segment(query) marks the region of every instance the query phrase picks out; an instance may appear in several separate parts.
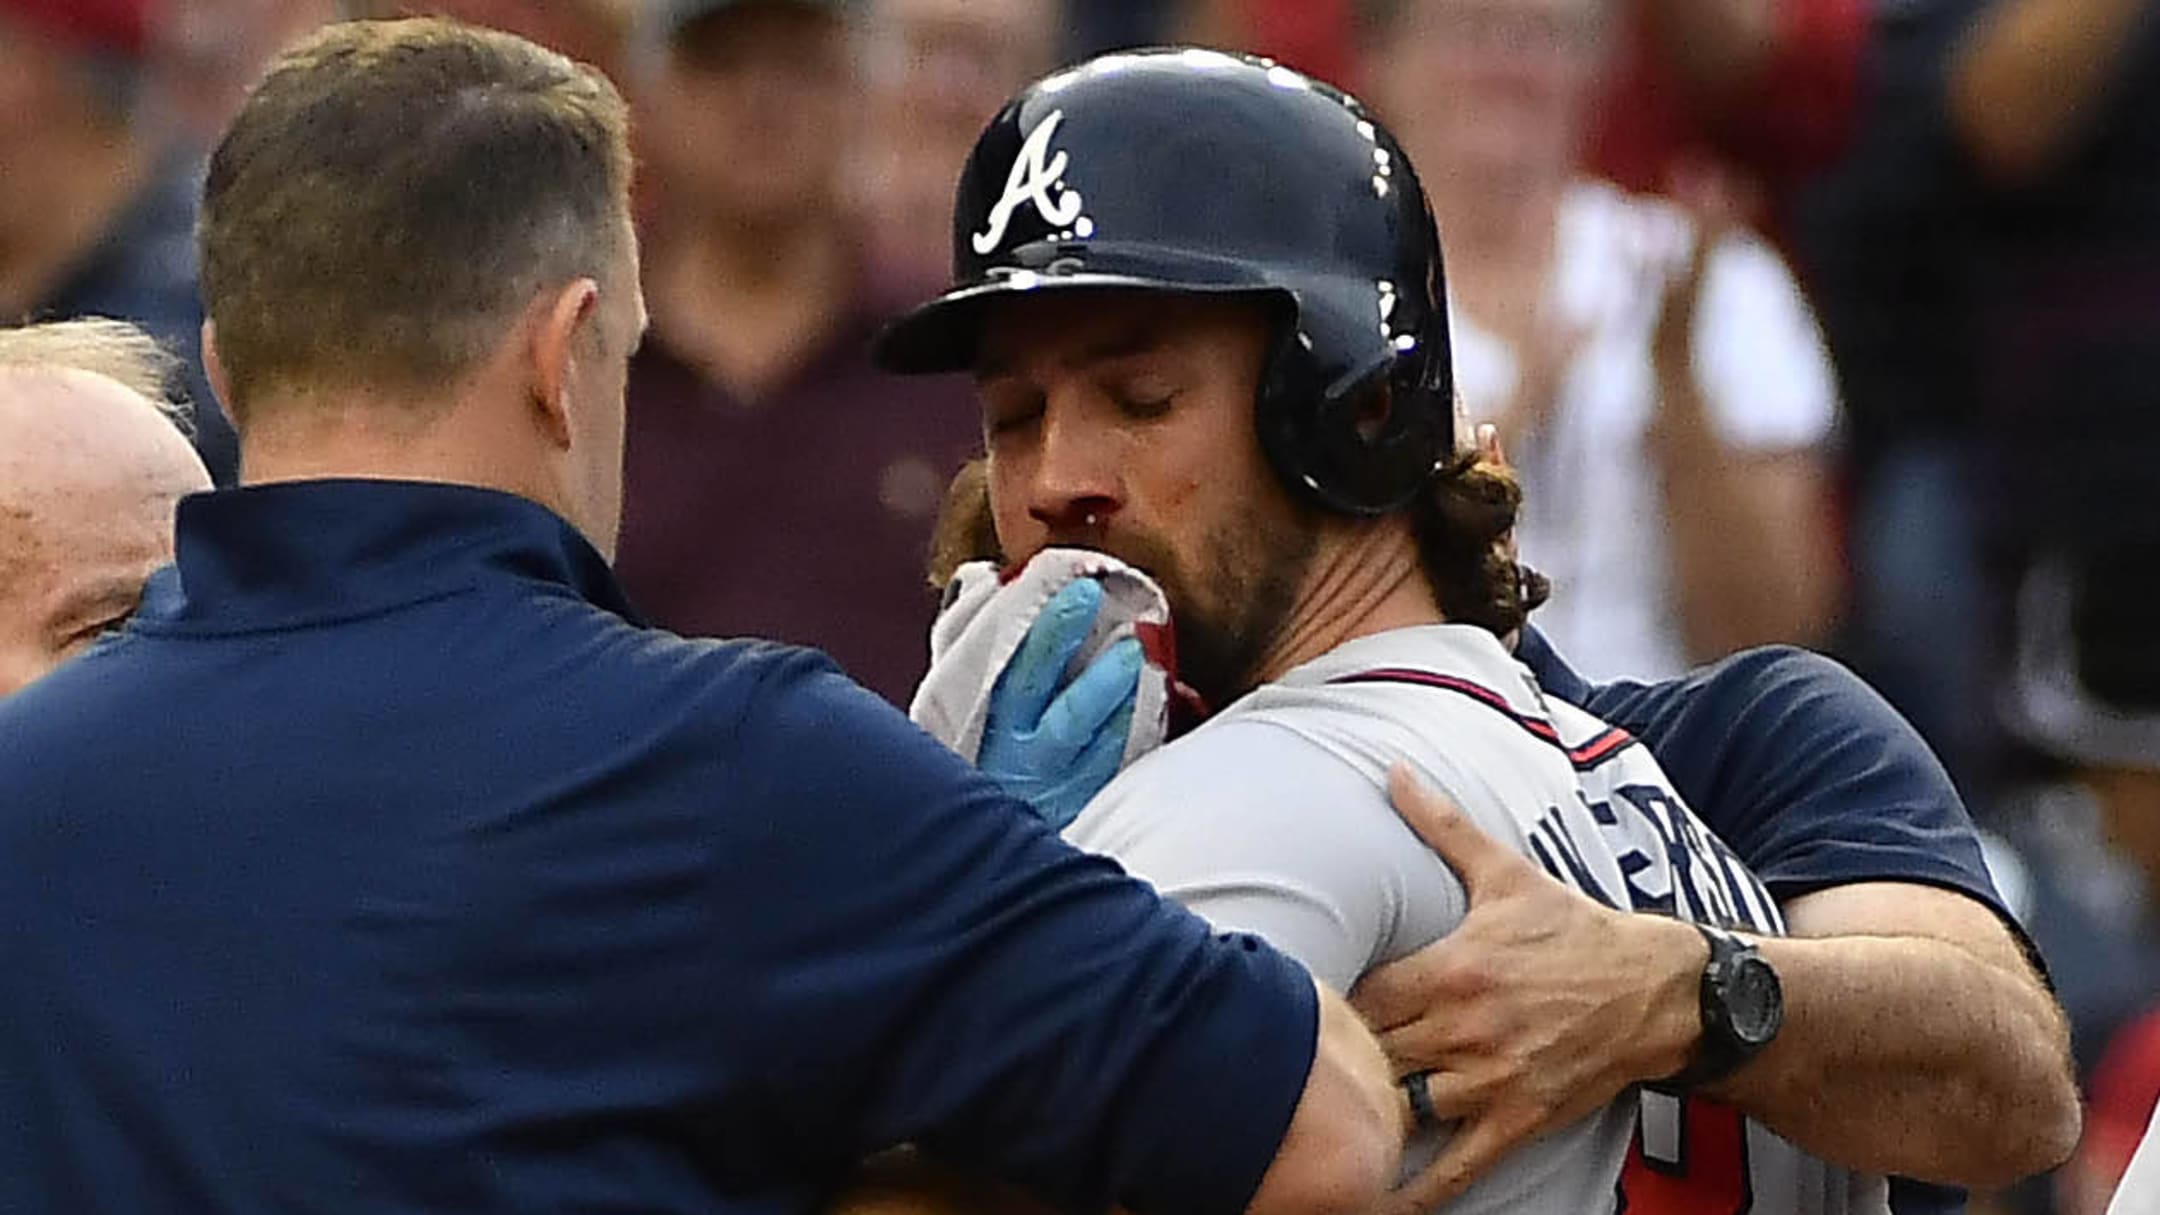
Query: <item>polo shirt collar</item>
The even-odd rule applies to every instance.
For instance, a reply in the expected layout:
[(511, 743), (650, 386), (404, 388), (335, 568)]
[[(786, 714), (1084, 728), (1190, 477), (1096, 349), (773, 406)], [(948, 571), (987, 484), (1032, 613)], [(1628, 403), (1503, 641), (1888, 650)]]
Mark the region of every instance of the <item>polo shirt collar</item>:
[(146, 631), (224, 633), (296, 627), (364, 616), (490, 584), (523, 582), (560, 587), (597, 606), (638, 622), (605, 560), (576, 529), (543, 505), (501, 491), (444, 483), (362, 479), (333, 479), (279, 483), (191, 495), (179, 503), (175, 563), (152, 577), (135, 624)]
[(1547, 692), (1559, 699), (1579, 707), (1585, 705), (1594, 691), (1592, 685), (1570, 666), (1537, 628), (1525, 625), (1515, 653), (1517, 660), (1530, 669), (1537, 683)]

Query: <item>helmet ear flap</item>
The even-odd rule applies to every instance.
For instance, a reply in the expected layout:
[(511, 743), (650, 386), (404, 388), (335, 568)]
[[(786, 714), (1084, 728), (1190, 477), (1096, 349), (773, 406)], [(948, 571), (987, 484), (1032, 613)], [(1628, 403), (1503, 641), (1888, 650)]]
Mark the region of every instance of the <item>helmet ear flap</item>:
[(1331, 384), (1323, 384), (1307, 338), (1293, 320), (1281, 326), (1260, 382), (1255, 419), (1263, 448), (1277, 472), (1292, 490), (1313, 504), (1334, 512), (1368, 516), (1390, 513), (1408, 504), (1446, 462), (1453, 448), (1451, 409), (1431, 409), (1429, 396), (1396, 354), (1366, 372)]

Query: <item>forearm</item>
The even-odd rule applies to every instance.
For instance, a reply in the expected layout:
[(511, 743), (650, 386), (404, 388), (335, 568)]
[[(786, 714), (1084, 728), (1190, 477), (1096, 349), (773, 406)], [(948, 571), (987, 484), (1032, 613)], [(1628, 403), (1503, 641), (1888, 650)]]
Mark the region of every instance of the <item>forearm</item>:
[[(1825, 935), (1760, 939), (1758, 945), (1780, 975), (1785, 995), (1785, 1021), (1775, 1041), (1756, 1059), (1708, 1090), (1816, 1155), (1845, 1167), (1957, 1185), (1993, 1187), (2051, 1167), (2068, 1155), (2079, 1128), (2064, 1019), (1988, 910), (1958, 894), (1899, 884), (1868, 884), (1808, 895), (1788, 909), (1795, 931)], [(1700, 1019), (1669, 999), (1645, 1036), (1641, 1074), (1648, 1079), (1692, 1053)], [(1682, 925), (1645, 925), (1667, 943), (1663, 966), (1700, 969), (1708, 950), (1670, 945), (1695, 934)]]
[(1377, 1040), (1356, 1013), (1325, 984), (1315, 983), (1320, 999), (1319, 1033), (1313, 1066), (1304, 1093), (1272, 1167), (1268, 1170), (1248, 1210), (1258, 1215), (1288, 1212), (1350, 1215), (1370, 1209), (1394, 1182), (1409, 1124), (1407, 1105), (1394, 1082), (1394, 1072)]
[(2039, 986), (1941, 941), (1909, 937), (1843, 937), (1819, 940), (1765, 940), (1760, 947), (1784, 979), (1788, 1011), (1779, 1037), (1762, 1055), (1712, 1091), (1801, 1146), (1848, 1167), (1974, 1187), (1996, 1187), (2051, 1167), (2067, 1156), (2076, 1139), (2075, 1102), (2062, 1100), (2063, 1044), (2060, 1016)]
[(1669, 569), (1683, 635), (1692, 659), (1710, 660), (1752, 645), (1776, 642), (1807, 644), (1819, 641), (1827, 632), (1835, 606), (1835, 578), (1820, 475), (1811, 456), (1798, 454), (1758, 458), (1730, 451), (1704, 423), (1654, 433), (1651, 438), (1663, 499)]
[[(1258, 1215), (1365, 1215), (1395, 1181), (1410, 1120), (1406, 1103), (1395, 1084), (1393, 1070), (1372, 1033), (1340, 996), (1316, 981), (1320, 1011), (1314, 1062), (1292, 1121), (1247, 1210)], [(1049, 1209), (1019, 1188), (903, 1149), (866, 1161), (856, 1179), (828, 1209), (831, 1215), (1044, 1215)]]
[(2007, 183), (2020, 183), (2040, 174), (2086, 124), (2118, 66), (2117, 55), (2133, 41), (2129, 34), (2146, 0), (2001, 0), (1973, 25), (1952, 57), (1947, 76), (1947, 101), (1954, 130), (1972, 157), (1989, 173)]

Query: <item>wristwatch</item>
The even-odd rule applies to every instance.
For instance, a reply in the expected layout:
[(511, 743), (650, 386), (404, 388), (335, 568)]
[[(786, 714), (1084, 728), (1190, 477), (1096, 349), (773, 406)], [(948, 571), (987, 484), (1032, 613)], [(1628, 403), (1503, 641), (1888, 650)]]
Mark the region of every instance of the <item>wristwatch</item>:
[(1700, 984), (1701, 1041), (1694, 1059), (1681, 1071), (1654, 1086), (1675, 1091), (1691, 1089), (1724, 1078), (1756, 1055), (1774, 1039), (1783, 1022), (1782, 988), (1776, 971), (1754, 946), (1721, 929), (1698, 923), (1693, 925), (1708, 942), (1710, 953)]

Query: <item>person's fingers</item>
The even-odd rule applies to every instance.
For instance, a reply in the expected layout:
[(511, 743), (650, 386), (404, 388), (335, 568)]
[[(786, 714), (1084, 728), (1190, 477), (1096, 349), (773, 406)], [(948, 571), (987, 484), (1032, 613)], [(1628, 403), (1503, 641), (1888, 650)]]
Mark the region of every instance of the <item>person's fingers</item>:
[(1424, 1083), (1433, 1117), (1441, 1123), (1455, 1122), (1475, 1116), (1485, 1108), (1489, 1101), (1489, 1085), (1464, 1073), (1430, 1069), (1417, 1069), (1426, 1073)]
[(1533, 1128), (1525, 1120), (1496, 1113), (1462, 1122), (1441, 1153), (1424, 1169), (1390, 1195), (1386, 1208), (1390, 1215), (1423, 1215), (1458, 1196), (1526, 1138)]
[(1078, 578), (1067, 584), (1046, 604), (992, 690), (990, 717), (1003, 728), (1023, 732), (1034, 731), (1056, 694), (1067, 666), (1084, 645), (1103, 600), (1103, 586), (1093, 578)]
[[(1124, 708), (1128, 724), (1130, 708), (1135, 699), (1144, 659), (1141, 643), (1135, 638), (1124, 638), (1098, 655), (1064, 691), (1059, 693), (1042, 716), (1038, 731), (1039, 739), (1050, 747), (1045, 757), (1052, 763), (1060, 756), (1076, 755), (1102, 732), (1106, 724)], [(1124, 731), (1119, 732), (1121, 745)]]
[(1482, 423), (1477, 428), (1477, 441), (1482, 456), (1485, 461), (1502, 468), (1507, 468), (1506, 457), (1501, 442), (1497, 426), (1491, 423)]
[(1696, 231), (1681, 271), (1667, 281), (1659, 325), (1660, 336), (1669, 343), (1681, 344), (1690, 339), (1710, 257), (1723, 234), (1706, 226)]
[(1467, 1031), (1460, 1017), (1448, 1015), (1466, 1002), (1444, 985), (1436, 984), (1425, 989), (1425, 1015), (1415, 1016), (1391, 1027), (1374, 1031), (1384, 1053), (1399, 1071), (1432, 1070), (1446, 1071), (1482, 1054), (1490, 1045), (1477, 1042)]
[[(1437, 1049), (1428, 1039), (1437, 1036), (1449, 1045), (1458, 1040), (1464, 1021), (1462, 1010), (1490, 986), (1486, 974), (1464, 965), (1462, 940), (1451, 933), (1414, 953), (1366, 972), (1345, 997), (1392, 1057), (1398, 1057), (1393, 1041), (1420, 1052)], [(1423, 1056), (1418, 1066), (1441, 1067), (1441, 1060)]]
[(1098, 784), (1106, 784), (1120, 770), (1131, 724), (1133, 705), (1127, 701), (1088, 741), (1070, 766), (1072, 772), (1089, 774)]
[(1518, 870), (1526, 863), (1520, 856), (1492, 839), (1449, 800), (1414, 777), (1408, 765), (1399, 761), (1389, 771), (1389, 789), (1392, 803), (1400, 816), (1454, 870), (1472, 899), (1493, 882)]
[(1429, 965), (1427, 954), (1446, 945), (1444, 937), (1441, 942), (1411, 955), (1375, 968), (1359, 978), (1346, 997), (1351, 1006), (1385, 1043), (1385, 1034), (1416, 1021), (1426, 1010), (1428, 1002), (1423, 997)]

